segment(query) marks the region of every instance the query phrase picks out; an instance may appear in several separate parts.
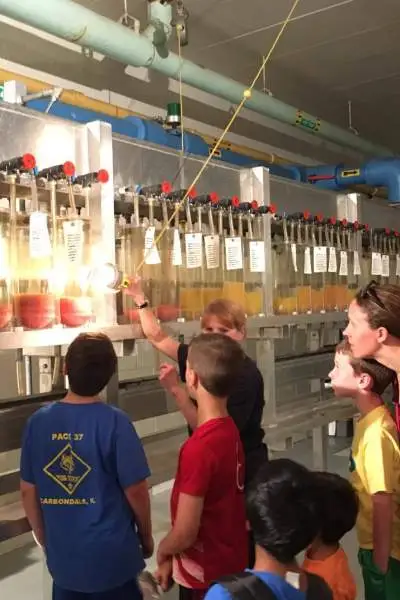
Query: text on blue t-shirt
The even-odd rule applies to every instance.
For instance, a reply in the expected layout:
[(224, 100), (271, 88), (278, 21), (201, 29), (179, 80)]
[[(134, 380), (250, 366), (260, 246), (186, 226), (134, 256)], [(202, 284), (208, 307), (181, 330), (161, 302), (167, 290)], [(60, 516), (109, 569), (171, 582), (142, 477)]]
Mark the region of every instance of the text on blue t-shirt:
[(59, 402), (42, 408), (29, 419), (24, 434), (21, 458), (21, 479), (35, 485), (39, 496), (44, 520), (46, 556), (49, 570), (56, 584), (63, 589), (87, 593), (95, 593), (113, 589), (136, 577), (145, 566), (133, 514), (124, 494), (125, 489), (148, 478), (150, 474), (142, 444), (128, 416), (114, 407), (101, 403), (76, 404)]

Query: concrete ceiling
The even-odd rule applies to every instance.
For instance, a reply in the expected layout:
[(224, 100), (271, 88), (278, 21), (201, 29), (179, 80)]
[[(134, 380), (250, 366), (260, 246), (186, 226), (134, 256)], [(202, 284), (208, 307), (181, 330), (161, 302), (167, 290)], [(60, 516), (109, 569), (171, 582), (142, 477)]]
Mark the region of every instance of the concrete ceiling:
[[(278, 46), (265, 75), (265, 86), (278, 98), (338, 125), (348, 127), (348, 100), (353, 103), (353, 124), (365, 138), (400, 150), (397, 132), (400, 128), (400, 54), (399, 50), (400, 0), (300, 0), (297, 10)], [(262, 59), (271, 46), (282, 22), (290, 10), (293, 0), (184, 0), (190, 14), (189, 27), (190, 44), (182, 50), (184, 57), (245, 83), (252, 79)], [(99, 89), (109, 89), (144, 102), (162, 106), (171, 99), (166, 79), (152, 72), (150, 82), (141, 82), (125, 74), (124, 67), (106, 59), (101, 62), (87, 59), (81, 55), (0, 23), (0, 57)], [(238, 133), (301, 153), (301, 143), (276, 132), (264, 130), (241, 119), (234, 128)], [(208, 108), (192, 99), (184, 103), (188, 116), (222, 127), (228, 118), (219, 110)], [(116, 21), (124, 12), (124, 0), (78, 0), (81, 4)], [(126, 0), (128, 12), (146, 24), (146, 0)], [(176, 52), (176, 40), (172, 40), (171, 47)], [(263, 90), (264, 83), (261, 79), (257, 87)]]

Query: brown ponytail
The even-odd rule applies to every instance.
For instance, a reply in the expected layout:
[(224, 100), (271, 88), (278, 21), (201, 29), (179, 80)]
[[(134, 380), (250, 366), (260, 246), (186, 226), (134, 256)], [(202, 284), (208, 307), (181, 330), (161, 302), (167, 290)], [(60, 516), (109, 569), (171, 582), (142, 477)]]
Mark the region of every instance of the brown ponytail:
[(391, 336), (395, 337), (400, 339), (400, 286), (394, 285), (379, 285), (376, 281), (371, 281), (368, 285), (360, 290), (355, 297), (356, 302), (362, 310), (366, 313), (369, 325), (372, 329), (385, 328)]

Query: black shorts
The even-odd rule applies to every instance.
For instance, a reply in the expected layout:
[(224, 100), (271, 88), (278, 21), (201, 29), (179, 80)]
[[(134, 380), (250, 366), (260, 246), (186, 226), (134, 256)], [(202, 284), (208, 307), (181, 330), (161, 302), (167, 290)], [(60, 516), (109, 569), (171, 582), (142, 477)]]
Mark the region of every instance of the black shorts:
[(92, 593), (85, 593), (62, 589), (54, 583), (53, 586), (53, 590), (52, 599), (55, 600), (142, 600), (142, 593), (135, 578), (119, 587), (102, 592)]
[(208, 590), (206, 589), (195, 589), (187, 588), (183, 586), (179, 585), (179, 600), (203, 600)]

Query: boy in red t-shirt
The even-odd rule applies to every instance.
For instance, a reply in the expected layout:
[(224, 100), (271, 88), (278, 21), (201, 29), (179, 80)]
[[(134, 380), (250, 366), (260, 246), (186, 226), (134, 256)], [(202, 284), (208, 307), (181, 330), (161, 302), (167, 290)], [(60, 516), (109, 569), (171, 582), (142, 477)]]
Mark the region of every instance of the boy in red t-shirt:
[[(171, 501), (172, 529), (159, 545), (157, 556), (158, 568), (157, 576), (163, 588), (167, 589), (171, 576), (180, 587), (180, 600), (201, 600), (211, 583), (221, 577), (241, 571), (247, 566), (248, 548), (248, 535), (246, 525), (244, 489), (244, 455), (238, 431), (226, 408), (227, 398), (234, 388), (237, 375), (243, 367), (244, 354), (237, 342), (222, 334), (202, 334), (192, 341), (189, 348), (186, 371), (186, 382), (191, 396), (196, 399), (198, 407), (197, 427), (192, 436), (182, 445)], [(169, 364), (161, 367), (160, 381), (167, 390), (179, 383), (177, 373)]]

